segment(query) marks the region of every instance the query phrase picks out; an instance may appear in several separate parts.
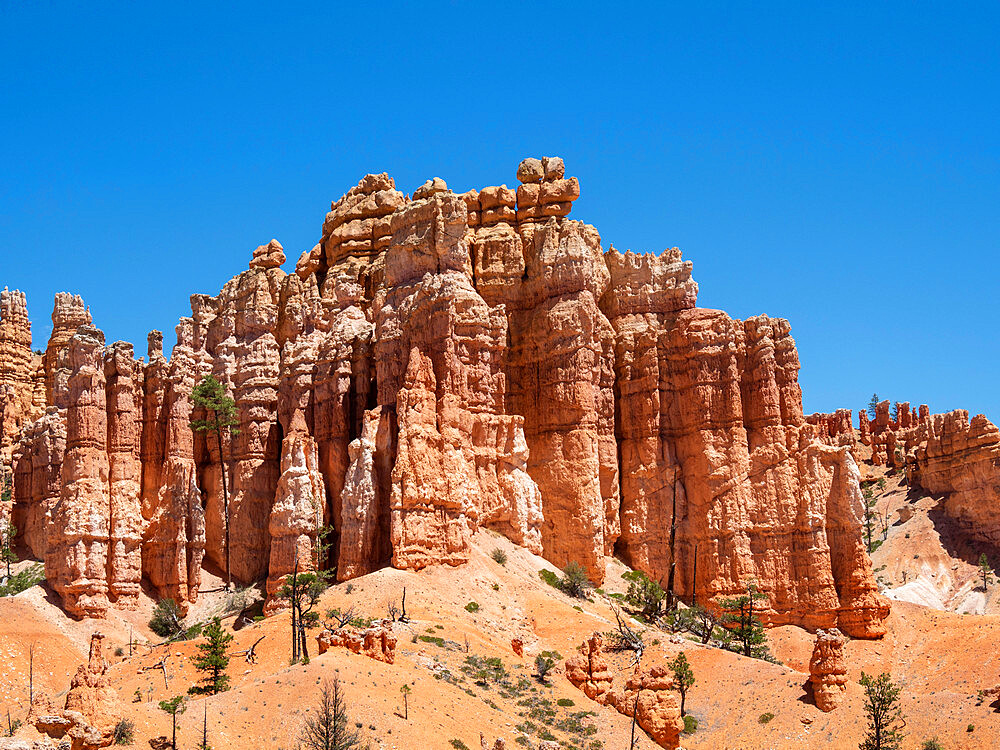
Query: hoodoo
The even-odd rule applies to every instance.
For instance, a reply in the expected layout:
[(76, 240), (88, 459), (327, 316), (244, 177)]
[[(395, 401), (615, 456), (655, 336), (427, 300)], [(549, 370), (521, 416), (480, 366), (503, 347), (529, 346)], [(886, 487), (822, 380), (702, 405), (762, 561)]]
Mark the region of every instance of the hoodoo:
[[(162, 356), (162, 334), (151, 333), (148, 360), (135, 360), (130, 344), (106, 344), (79, 297), (57, 295), (52, 336), (44, 356), (32, 355), (26, 301), (18, 291), (0, 296), (0, 431), (4, 461), (13, 461), (15, 523), (32, 552), (47, 559), (46, 573), (69, 613), (86, 618), (134, 605), (141, 581), (182, 603), (196, 600), (203, 555), (221, 566), (226, 558), (221, 462), (227, 462), (231, 574), (243, 583), (268, 578), (270, 593), (295, 564), (336, 567), (341, 580), (388, 565), (415, 570), (431, 564), (463, 565), (470, 558), (470, 539), (479, 527), (491, 528), (561, 567), (575, 560), (599, 583), (611, 554), (649, 574), (685, 601), (735, 594), (752, 581), (767, 595), (764, 620), (880, 637), (889, 606), (879, 595), (862, 539), (859, 470), (851, 455), (850, 412), (804, 418), (798, 378), (799, 360), (787, 320), (761, 316), (736, 321), (721, 311), (698, 308), (692, 266), (675, 247), (658, 255), (604, 250), (597, 228), (567, 217), (581, 187), (557, 157), (522, 161), (516, 189), (501, 185), (455, 194), (437, 177), (407, 197), (387, 174), (369, 175), (330, 206), (318, 243), (286, 274), (284, 250), (275, 239), (255, 250), (248, 267), (214, 296), (194, 294), (169, 360)], [(211, 373), (235, 400), (239, 433), (225, 438), (221, 456), (214, 440), (192, 431), (192, 387)], [(935, 472), (935, 435), (956, 431), (936, 422), (910, 425), (908, 404), (906, 430), (925, 430), (921, 476)], [(333, 529), (322, 561), (316, 537), (326, 525)]]

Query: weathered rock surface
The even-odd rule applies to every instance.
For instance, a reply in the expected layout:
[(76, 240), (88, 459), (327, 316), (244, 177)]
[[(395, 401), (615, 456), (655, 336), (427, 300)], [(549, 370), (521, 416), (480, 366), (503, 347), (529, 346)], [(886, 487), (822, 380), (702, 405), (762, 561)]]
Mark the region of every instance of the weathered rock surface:
[(1000, 515), (996, 510), (1000, 505), (1000, 430), (983, 415), (976, 415), (970, 421), (968, 411), (957, 410), (947, 413), (921, 416), (919, 421), (901, 434), (901, 441), (907, 450), (906, 469), (909, 481), (930, 493), (944, 495), (942, 507), (971, 537), (985, 544), (1000, 545)]
[(325, 629), (318, 634), (317, 639), (319, 653), (323, 654), (331, 648), (345, 648), (354, 653), (362, 653), (372, 659), (390, 664), (394, 663), (395, 651), (397, 639), (394, 633), (391, 620), (382, 620), (368, 628), (360, 629), (348, 626), (343, 628)]
[(121, 702), (115, 689), (108, 685), (106, 674), (109, 667), (102, 654), (102, 634), (96, 633), (91, 637), (90, 651), (88, 663), (80, 666), (72, 679), (63, 710), (54, 710), (46, 697), (40, 695), (32, 705), (29, 717), (38, 731), (58, 739), (66, 737), (70, 738), (72, 750), (91, 750), (112, 744), (114, 729), (119, 720), (125, 716), (125, 707)]
[(637, 724), (651, 736), (662, 748), (678, 748), (680, 734), (684, 727), (680, 709), (680, 702), (670, 668), (663, 664), (656, 664), (643, 668), (638, 667), (626, 679), (623, 687), (614, 688), (614, 677), (601, 650), (602, 642), (600, 634), (596, 633), (580, 647), (580, 653), (566, 660), (565, 671), (567, 679), (593, 700), (602, 705), (610, 705), (626, 716), (635, 716)]
[(815, 702), (822, 711), (827, 712), (834, 710), (846, 694), (847, 668), (843, 653), (843, 648), (847, 641), (837, 630), (825, 631), (821, 629), (817, 631), (816, 641), (809, 665), (810, 681)]
[(40, 415), (34, 401), (34, 373), (38, 369), (31, 350), (31, 330), (25, 294), (17, 290), (10, 291), (5, 287), (0, 293), (0, 459), (4, 465), (10, 464), (12, 448), (21, 428)]
[[(719, 311), (699, 309), (692, 267), (675, 248), (658, 255), (604, 250), (596, 228), (566, 217), (581, 188), (559, 158), (527, 159), (517, 169), (517, 189), (501, 185), (455, 194), (440, 177), (429, 180), (408, 198), (386, 174), (367, 176), (330, 207), (317, 245), (300, 255), (293, 274), (284, 272), (285, 251), (275, 239), (255, 250), (247, 268), (214, 295), (194, 294), (169, 359), (163, 358), (161, 333), (150, 334), (147, 362), (136, 361), (127, 344), (104, 347), (80, 298), (57, 296), (50, 345), (35, 374), (17, 375), (21, 397), (42, 418), (21, 433), (16, 449), (16, 512), (32, 550), (53, 557), (52, 584), (77, 615), (98, 616), (109, 606), (132, 606), (142, 577), (158, 592), (184, 603), (196, 599), (203, 556), (222, 569), (226, 555), (225, 469), (232, 573), (241, 583), (266, 578), (270, 595), (294, 566), (334, 568), (341, 581), (390, 564), (404, 568), (466, 562), (475, 530), (488, 526), (561, 567), (574, 560), (600, 583), (607, 555), (618, 555), (688, 600), (735, 593), (753, 579), (769, 597), (763, 613), (768, 622), (839, 628), (853, 636), (878, 637), (885, 614), (861, 540), (861, 500), (847, 411), (804, 418), (798, 381), (798, 358), (787, 321), (760, 316), (739, 322)], [(204, 375), (213, 374), (235, 402), (240, 431), (221, 440), (191, 431), (191, 389)], [(26, 315), (20, 298), (7, 303), (0, 343), (15, 342), (24, 361)], [(872, 430), (880, 439), (891, 429), (886, 416)], [(329, 527), (323, 553), (316, 540)]]

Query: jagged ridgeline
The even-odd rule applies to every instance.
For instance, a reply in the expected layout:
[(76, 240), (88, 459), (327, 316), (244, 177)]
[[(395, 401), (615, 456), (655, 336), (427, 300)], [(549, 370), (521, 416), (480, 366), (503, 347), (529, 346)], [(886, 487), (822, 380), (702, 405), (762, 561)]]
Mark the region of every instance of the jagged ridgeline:
[[(561, 567), (575, 560), (599, 583), (610, 554), (647, 573), (687, 601), (740, 593), (751, 580), (766, 594), (765, 620), (841, 630), (854, 637), (880, 637), (889, 606), (879, 595), (862, 539), (860, 474), (848, 448), (803, 417), (797, 356), (788, 321), (761, 316), (742, 321), (697, 306), (697, 285), (677, 248), (656, 255), (604, 250), (597, 229), (567, 216), (581, 189), (558, 158), (526, 159), (517, 169), (518, 188), (492, 187), (456, 194), (435, 177), (407, 198), (387, 174), (369, 175), (334, 204), (323, 222), (321, 240), (286, 274), (284, 250), (276, 240), (256, 249), (248, 268), (214, 295), (194, 294), (169, 360), (162, 355), (162, 335), (151, 333), (147, 361), (135, 358), (130, 344), (106, 344), (79, 297), (57, 295), (51, 340), (44, 356), (33, 355), (25, 296), (4, 291), (0, 332), (0, 402), (4, 459), (14, 470), (14, 522), (71, 614), (92, 617), (135, 605), (143, 578), (162, 596), (189, 603), (197, 597), (204, 555), (221, 568), (225, 560), (220, 458), (215, 439), (193, 431), (192, 388), (207, 374), (217, 378), (236, 402), (239, 431), (223, 445), (229, 483), (232, 575), (243, 583), (266, 578), (271, 595), (297, 559), (335, 568), (341, 581), (387, 565), (410, 569), (468, 561), (471, 535), (488, 526)], [(322, 556), (317, 548), (317, 530), (333, 527)]]

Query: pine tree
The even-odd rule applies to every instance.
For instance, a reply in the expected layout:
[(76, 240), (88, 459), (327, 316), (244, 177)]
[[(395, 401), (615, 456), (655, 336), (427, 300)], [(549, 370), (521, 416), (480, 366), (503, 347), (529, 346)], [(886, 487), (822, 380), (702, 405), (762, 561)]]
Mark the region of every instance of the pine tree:
[(19, 559), (14, 549), (14, 543), (17, 531), (13, 523), (8, 521), (0, 525), (0, 563), (6, 564), (7, 572), (7, 578), (11, 579), (11, 567), (12, 563), (17, 563)]
[(668, 668), (673, 672), (674, 682), (681, 696), (681, 712), (682, 718), (685, 714), (685, 703), (687, 690), (695, 684), (695, 677), (686, 656), (683, 650), (672, 660), (667, 663)]
[(767, 595), (759, 591), (754, 583), (749, 583), (744, 594), (734, 597), (720, 599), (717, 604), (723, 611), (720, 621), (726, 636), (726, 648), (748, 657), (767, 658), (769, 653), (766, 643), (766, 635), (761, 621), (757, 615), (756, 602), (767, 599)]
[(206, 641), (198, 644), (198, 648), (201, 653), (193, 661), (195, 668), (205, 674), (203, 678), (203, 686), (191, 689), (191, 692), (205, 693), (213, 695), (229, 689), (229, 678), (226, 672), (230, 659), (228, 655), (228, 646), (233, 640), (233, 636), (224, 630), (218, 617), (215, 617), (203, 631)]
[(206, 418), (191, 421), (190, 426), (196, 432), (215, 433), (219, 455), (223, 500), (225, 548), (226, 590), (230, 590), (232, 586), (230, 559), (230, 524), (228, 494), (222, 436), (224, 431), (231, 436), (239, 434), (235, 400), (226, 396), (224, 387), (212, 376), (208, 374), (193, 388), (192, 397), (195, 407), (204, 409)]
[(177, 720), (177, 716), (183, 713), (187, 709), (186, 696), (175, 696), (174, 698), (159, 702), (159, 708), (172, 716), (172, 743), (171, 741), (172, 750), (177, 750), (176, 738)]
[(893, 683), (888, 672), (874, 678), (862, 672), (860, 683), (864, 688), (866, 696), (864, 707), (868, 718), (868, 731), (864, 739), (859, 745), (859, 750), (900, 750), (903, 738), (902, 728), (905, 724), (899, 702), (901, 687)]
[(332, 681), (326, 680), (322, 685), (319, 703), (305, 720), (299, 739), (310, 750), (350, 750), (363, 748), (358, 734), (350, 728), (344, 698), (339, 679), (335, 677)]
[(292, 573), (288, 575), (276, 593), (276, 597), (287, 601), (291, 604), (292, 652), (292, 662), (296, 663), (301, 659), (305, 661), (309, 659), (307, 645), (306, 630), (317, 626), (319, 622), (319, 613), (313, 610), (323, 592), (328, 588), (331, 575), (330, 571), (314, 571), (303, 573), (298, 573), (298, 559), (296, 559)]
[(983, 584), (983, 592), (987, 591), (988, 583), (989, 583), (994, 572), (985, 553), (981, 553), (979, 558), (978, 565)]
[(869, 403), (868, 408), (868, 412), (870, 419), (874, 420), (876, 416), (877, 412), (877, 406), (880, 402), (877, 393), (874, 393)]

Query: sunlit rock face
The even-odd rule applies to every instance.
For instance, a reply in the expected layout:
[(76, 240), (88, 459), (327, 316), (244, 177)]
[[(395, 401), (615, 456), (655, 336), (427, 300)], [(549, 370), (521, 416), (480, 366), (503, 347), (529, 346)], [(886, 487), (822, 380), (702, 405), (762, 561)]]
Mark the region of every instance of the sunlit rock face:
[[(228, 556), (237, 582), (267, 581), (270, 612), (282, 605), (272, 597), (289, 572), (321, 566), (343, 580), (389, 565), (410, 569), (469, 561), (471, 536), (485, 526), (561, 566), (577, 561), (595, 583), (603, 580), (606, 557), (616, 555), (689, 601), (736, 593), (752, 581), (768, 595), (764, 619), (877, 638), (888, 610), (876, 587), (861, 539), (862, 504), (849, 411), (804, 417), (798, 380), (799, 360), (787, 321), (760, 315), (743, 321), (698, 306), (691, 265), (676, 248), (657, 255), (605, 249), (596, 228), (568, 216), (581, 187), (559, 158), (527, 159), (516, 168), (517, 187), (493, 186), (456, 193), (435, 177), (407, 197), (387, 174), (368, 175), (330, 207), (315, 246), (301, 253), (290, 274), (282, 246), (275, 239), (255, 249), (246, 268), (214, 295), (195, 294), (168, 360), (158, 331), (151, 334), (146, 360), (136, 360), (128, 344), (105, 345), (80, 298), (57, 296), (52, 341), (37, 365), (25, 360), (27, 318), (22, 297), (4, 296), (0, 350), (17, 351), (0, 375), (4, 428), (15, 463), (15, 510), (29, 545), (53, 559), (53, 585), (77, 616), (99, 616), (110, 607), (132, 607), (141, 580), (185, 605), (197, 597), (203, 560), (221, 571)], [(237, 405), (238, 433), (193, 433), (191, 389), (211, 373)], [(906, 404), (907, 426), (876, 418), (867, 438), (914, 428), (917, 418)]]

